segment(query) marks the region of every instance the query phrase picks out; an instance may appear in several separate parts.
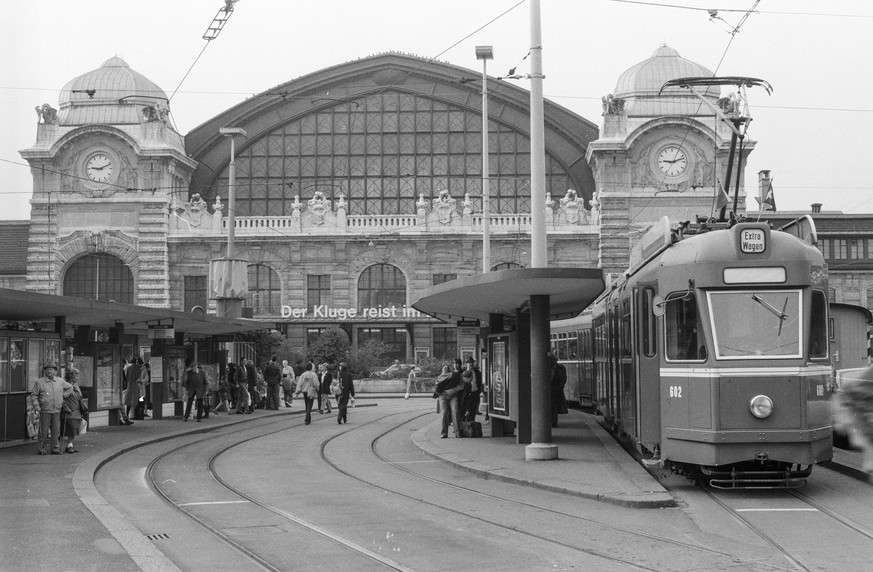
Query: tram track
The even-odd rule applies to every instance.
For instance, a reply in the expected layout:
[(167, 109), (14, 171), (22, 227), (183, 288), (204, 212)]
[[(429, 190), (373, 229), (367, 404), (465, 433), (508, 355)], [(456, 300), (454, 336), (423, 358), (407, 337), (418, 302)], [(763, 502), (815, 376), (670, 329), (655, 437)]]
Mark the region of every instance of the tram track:
[[(766, 565), (756, 561), (741, 561), (737, 555), (698, 544), (684, 542), (671, 538), (623, 527), (507, 496), (484, 492), (452, 482), (432, 477), (399, 464), (388, 459), (378, 451), (378, 442), (393, 432), (429, 413), (408, 420), (400, 425), (391, 428), (373, 438), (370, 445), (371, 453), (384, 464), (420, 479), (450, 488), (450, 489), (504, 503), (512, 503), (519, 506), (540, 511), (553, 516), (570, 519), (579, 524), (594, 525), (635, 538), (662, 543), (709, 556), (723, 558), (733, 566), (739, 567), (748, 566), (757, 570), (787, 570), (783, 567)], [(407, 494), (361, 478), (342, 468), (328, 458), (326, 449), (332, 441), (345, 435), (341, 433), (325, 441), (322, 445), (322, 459), (337, 471), (364, 484), (454, 513), (465, 518), (469, 518), (522, 535), (610, 561), (642, 570), (663, 570), (663, 568), (650, 567), (626, 558), (621, 558), (607, 552), (581, 547), (576, 544), (562, 542), (549, 537), (483, 518), (436, 503), (432, 503), (420, 497)], [(630, 545), (631, 539), (615, 543), (620, 547)]]
[[(217, 428), (216, 433), (172, 448), (153, 458), (146, 468), (148, 487), (170, 506), (249, 561), (251, 569), (274, 570), (287, 569), (287, 562), (278, 564), (263, 555), (261, 549), (237, 538), (200, 509), (197, 502), (179, 502), (163, 490), (157, 472), (159, 466), (174, 456), (183, 456), (198, 448), (211, 447), (202, 473), (226, 493), (217, 497), (224, 503), (240, 502), (240, 506), (253, 508), (314, 535), (326, 542), (341, 546), (350, 553), (375, 563), (382, 569), (411, 570), (401, 563), (361, 546), (322, 526), (264, 500), (262, 495), (245, 491), (228, 480), (217, 465), (223, 455), (257, 440), (301, 428), (302, 421), (290, 424), (287, 416), (273, 421), (265, 419), (241, 430), (236, 428), (232, 441), (218, 444), (219, 439), (228, 440), (229, 432)], [(394, 432), (408, 430), (409, 426), (430, 412), (397, 422), (369, 439), (369, 453), (381, 464), (403, 472), (419, 480), (492, 501), (503, 505), (507, 503), (549, 515), (549, 519), (570, 519), (571, 525), (578, 529), (595, 526), (628, 537), (609, 544), (622, 552), (642, 541), (666, 544), (710, 560), (721, 560), (721, 569), (788, 570), (793, 569), (752, 560), (738, 554), (589, 518), (510, 496), (488, 493), (425, 474), (390, 459), (381, 452), (383, 441)], [(371, 430), (375, 424), (386, 422), (399, 415), (414, 413), (407, 410), (387, 412), (373, 419), (349, 426), (321, 441), (317, 446), (322, 462), (338, 473), (380, 491), (399, 496), (463, 518), (520, 535), (524, 537), (631, 569), (642, 570), (680, 570), (685, 568), (620, 555), (564, 541), (512, 524), (498, 522), (459, 510), (439, 501), (435, 502), (362, 477), (353, 470), (346, 469), (331, 458), (330, 449), (340, 439), (351, 436), (356, 432)]]
[[(241, 440), (237, 440), (211, 455), (207, 464), (207, 473), (226, 490), (241, 499), (308, 532), (318, 536), (379, 564), (386, 569), (407, 572), (412, 570), (379, 554), (357, 545), (327, 530), (257, 498), (232, 485), (218, 473), (215, 466), (218, 458), (222, 455), (256, 440), (300, 427), (302, 423), (288, 425), (286, 418), (273, 424), (282, 423), (282, 427), (273, 431), (263, 432)], [(220, 527), (214, 525), (206, 518), (202, 518), (189, 508), (191, 504), (179, 503), (173, 500), (154, 479), (155, 469), (162, 461), (189, 448), (202, 445), (207, 441), (216, 439), (225, 435), (212, 435), (193, 443), (187, 443), (164, 453), (155, 458), (149, 465), (146, 472), (150, 486), (169, 505), (192, 520), (226, 544), (231, 546), (260, 569), (280, 572), (287, 569), (287, 563), (275, 564), (260, 555), (245, 543), (238, 541)], [(247, 430), (262, 429), (266, 424), (248, 427)]]
[[(788, 508), (772, 507), (759, 509), (739, 508), (724, 498), (729, 493), (701, 487), (701, 492), (727, 512), (733, 518), (781, 554), (794, 570), (809, 572), (821, 569), (821, 564), (808, 562), (809, 556), (800, 555), (798, 549), (787, 546), (785, 542), (776, 538), (777, 528), (756, 523), (754, 519), (746, 515), (765, 513), (777, 513), (781, 511), (791, 511), (795, 514), (805, 513), (822, 515), (851, 532), (860, 536), (862, 540), (873, 540), (873, 531), (851, 519), (825, 506), (798, 490), (786, 489), (774, 489), (775, 493), (782, 493), (782, 498), (789, 497), (798, 501), (805, 506)], [(833, 528), (817, 522), (816, 528), (834, 534)], [(846, 536), (837, 532), (836, 536), (844, 542), (849, 542)]]

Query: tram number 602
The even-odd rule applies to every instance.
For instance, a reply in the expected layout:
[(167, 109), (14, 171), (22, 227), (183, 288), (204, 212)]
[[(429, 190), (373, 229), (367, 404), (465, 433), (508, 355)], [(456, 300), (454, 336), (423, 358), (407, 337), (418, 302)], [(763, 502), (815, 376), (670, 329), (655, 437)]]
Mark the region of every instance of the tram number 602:
[(682, 386), (670, 386), (669, 389), (669, 396), (672, 398), (681, 398), (682, 396)]

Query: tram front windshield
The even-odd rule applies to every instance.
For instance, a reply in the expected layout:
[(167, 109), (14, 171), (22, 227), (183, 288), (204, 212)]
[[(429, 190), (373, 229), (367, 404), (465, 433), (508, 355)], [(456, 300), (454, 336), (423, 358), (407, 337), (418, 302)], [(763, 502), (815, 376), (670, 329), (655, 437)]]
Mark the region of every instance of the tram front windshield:
[(708, 292), (709, 308), (717, 359), (745, 359), (783, 357), (801, 357), (802, 320), (801, 311), (801, 292), (797, 290), (763, 291), (747, 290), (749, 291)]

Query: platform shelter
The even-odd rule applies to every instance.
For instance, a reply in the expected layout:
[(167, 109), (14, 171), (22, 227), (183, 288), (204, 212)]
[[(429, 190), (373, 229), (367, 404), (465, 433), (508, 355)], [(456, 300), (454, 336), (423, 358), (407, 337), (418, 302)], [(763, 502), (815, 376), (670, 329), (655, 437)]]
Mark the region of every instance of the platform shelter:
[(557, 448), (551, 441), (551, 409), (550, 396), (551, 364), (548, 359), (550, 320), (576, 316), (589, 305), (604, 289), (603, 271), (598, 268), (524, 268), (504, 270), (460, 278), (431, 287), (412, 305), (415, 309), (447, 322), (477, 320), (482, 324), (480, 337), (481, 365), (488, 392), (488, 407), (491, 418), (490, 435), (495, 437), (515, 433), (518, 443), (528, 444), (525, 457), (531, 460), (558, 459)]

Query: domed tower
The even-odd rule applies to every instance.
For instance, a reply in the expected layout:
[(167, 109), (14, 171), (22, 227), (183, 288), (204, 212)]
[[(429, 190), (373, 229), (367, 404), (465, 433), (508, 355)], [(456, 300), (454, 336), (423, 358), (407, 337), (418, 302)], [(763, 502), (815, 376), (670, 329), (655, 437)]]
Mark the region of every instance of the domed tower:
[[(588, 160), (593, 170), (601, 211), (600, 263), (606, 272), (621, 272), (627, 269), (629, 249), (652, 223), (666, 215), (673, 222), (717, 215), (716, 200), (718, 186), (724, 184), (730, 144), (730, 128), (717, 120), (710, 108), (688, 89), (677, 87), (661, 88), (668, 80), (685, 77), (712, 77), (713, 73), (705, 67), (681, 57), (676, 50), (663, 44), (649, 58), (631, 67), (619, 76), (614, 93), (603, 97), (603, 127), (600, 138), (589, 145)], [(722, 95), (718, 86), (696, 88), (701, 95), (715, 104)], [(743, 165), (755, 144), (747, 138), (743, 146)], [(745, 210), (745, 194), (741, 177), (738, 211)]]
[(30, 164), (34, 179), (27, 280), (29, 290), (169, 308), (167, 220), (174, 195), (185, 196), (196, 163), (185, 155), (184, 138), (171, 127), (168, 98), (161, 88), (115, 56), (96, 69), (71, 80), (60, 92), (58, 111), (47, 103), (37, 107), (37, 140), (34, 146), (20, 153)]

